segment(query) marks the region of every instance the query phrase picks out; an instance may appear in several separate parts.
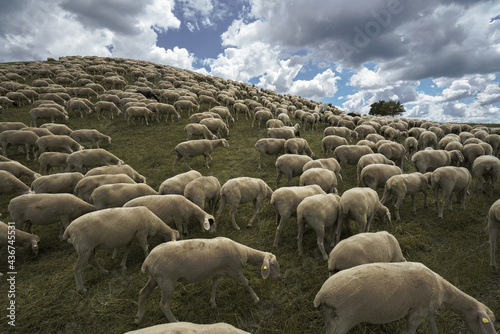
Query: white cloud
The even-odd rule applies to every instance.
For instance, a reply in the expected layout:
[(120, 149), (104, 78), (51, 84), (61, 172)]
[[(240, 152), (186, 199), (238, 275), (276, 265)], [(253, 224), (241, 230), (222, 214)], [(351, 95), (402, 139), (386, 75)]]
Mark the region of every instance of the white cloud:
[(318, 101), (323, 98), (334, 96), (338, 89), (336, 82), (342, 78), (335, 76), (334, 72), (330, 69), (328, 69), (322, 73), (317, 74), (312, 80), (298, 80), (294, 81), (289, 90), (290, 94), (301, 96), (310, 99)]
[(487, 86), (486, 86), (485, 90), (477, 95), (477, 100), (480, 105), (483, 106), (489, 105), (495, 103), (500, 102), (500, 85), (498, 84), (491, 84)]

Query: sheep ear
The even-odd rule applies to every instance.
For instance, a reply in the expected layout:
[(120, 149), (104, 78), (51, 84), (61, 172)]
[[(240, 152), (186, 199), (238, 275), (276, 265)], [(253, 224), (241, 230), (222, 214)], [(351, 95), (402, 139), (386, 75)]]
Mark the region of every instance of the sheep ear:
[(204, 219), (203, 228), (208, 231), (211, 227), (214, 222), (213, 218), (209, 218), (207, 217)]
[(387, 208), (386, 215), (388, 218), (390, 223), (391, 221), (391, 214), (389, 210)]
[(264, 279), (265, 279), (269, 276), (270, 272), (270, 268), (269, 259), (266, 257), (263, 262), (261, 269), (261, 274), (263, 278)]
[(495, 334), (497, 333), (494, 327), (493, 323), (491, 319), (487, 313), (483, 311), (477, 311), (478, 321), (479, 319), (479, 324), (483, 331), (487, 334)]
[(464, 157), (462, 153), (458, 151), (457, 150), (456, 154), (460, 162), (464, 162)]

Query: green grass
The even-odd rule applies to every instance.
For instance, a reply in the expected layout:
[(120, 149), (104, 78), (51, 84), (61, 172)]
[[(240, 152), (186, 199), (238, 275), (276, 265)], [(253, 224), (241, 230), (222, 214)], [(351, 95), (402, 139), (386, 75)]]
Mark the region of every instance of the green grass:
[[(34, 233), (41, 237), (39, 255), (19, 249), (16, 254), (16, 328), (8, 327), (5, 306), (7, 287), (4, 275), (0, 288), (1, 304), (0, 333), (119, 333), (168, 322), (159, 306), (160, 290), (156, 289), (147, 300), (145, 317), (139, 327), (134, 324), (138, 293), (148, 278), (139, 271), (144, 259), (142, 251), (137, 244), (133, 245), (126, 274), (121, 272), (118, 259), (111, 260), (111, 250), (97, 250), (97, 261), (112, 273), (103, 276), (89, 266), (84, 267), (83, 278), (88, 292), (82, 296), (76, 292), (73, 269), (77, 256), (71, 244), (57, 240), (58, 226), (34, 226)], [(253, 306), (251, 297), (241, 284), (229, 278), (221, 278), (216, 296), (217, 308), (211, 309), (209, 303), (211, 281), (192, 284), (177, 284), (172, 300), (172, 312), (179, 320), (200, 323), (226, 322), (253, 333), (321, 333), (324, 325), (322, 313), (313, 307), (314, 297), (328, 276), (327, 266), (317, 249), (315, 232), (307, 228), (304, 239), (304, 257), (298, 257), (296, 239), (297, 228), (295, 218), (290, 219), (281, 236), (278, 250), (272, 247), (276, 229), (274, 210), (267, 200), (261, 207), (258, 221), (249, 229), (245, 227), (254, 210), (251, 203), (240, 206), (236, 216), (242, 231), (233, 230), (229, 217), (229, 208), (225, 209), (218, 223), (217, 236), (224, 236), (258, 249), (273, 252), (277, 257), (281, 267), (281, 281), (263, 280), (258, 267), (248, 266), (245, 274), (262, 303)], [(464, 291), (489, 306), (495, 314), (500, 315), (500, 300), (499, 273), (490, 270), (485, 214), (500, 194), (496, 189), (491, 197), (473, 191), (468, 198), (465, 212), (455, 203), (453, 212), (445, 211), (445, 219), (438, 219), (433, 194), (429, 193), (428, 208), (423, 208), (423, 196), (417, 195), (417, 216), (411, 214), (411, 198), (406, 198), (400, 210), (402, 221), (397, 223), (374, 221), (372, 231), (387, 230), (398, 238), (407, 260), (422, 262)], [(187, 169), (181, 162), (173, 173), (172, 166), (175, 155), (172, 151), (176, 144), (185, 140), (184, 126), (188, 123), (187, 114), (178, 122), (127, 125), (123, 119), (99, 121), (93, 115), (83, 118), (71, 117), (67, 125), (73, 129), (94, 128), (112, 137), (112, 144), (106, 148), (145, 176), (149, 185), (157, 190), (162, 181)], [(210, 169), (204, 169), (202, 157), (193, 158), (189, 164), (204, 175), (216, 176), (221, 184), (234, 177), (247, 176), (261, 178), (276, 190), (274, 157), (266, 156), (264, 170), (257, 170), (258, 150), (253, 146), (257, 140), (267, 136), (264, 128), (251, 127), (251, 120), (241, 119), (230, 126), (229, 149), (218, 148), (214, 150)], [(435, 315), (440, 333), (468, 333), (465, 324), (457, 315), (443, 308)], [(350, 333), (400, 333), (405, 331), (405, 319), (383, 325), (360, 324)], [(0, 116), (0, 121), (22, 121), (29, 125), (29, 106), (5, 109)], [(316, 130), (303, 132), (316, 156), (321, 158), (320, 146), (324, 124)], [(347, 167), (345, 181), (338, 186), (340, 194), (357, 184), (355, 167)], [(10, 156), (38, 172), (38, 163), (26, 160), (23, 153), (10, 149)], [(0, 210), (3, 222), (11, 220), (6, 206), (14, 195), (1, 195)], [(192, 221), (190, 238), (210, 238)], [(6, 250), (2, 249), (0, 272), (7, 273)], [(425, 323), (420, 326), (418, 333), (429, 333), (429, 326)], [(411, 172), (415, 169), (406, 161), (405, 172)], [(151, 248), (161, 241), (155, 238), (150, 241)], [(287, 181), (282, 178), (279, 186), (285, 186)], [(298, 178), (294, 178), (293, 184), (298, 186)], [(342, 237), (348, 237), (347, 232), (343, 230)]]

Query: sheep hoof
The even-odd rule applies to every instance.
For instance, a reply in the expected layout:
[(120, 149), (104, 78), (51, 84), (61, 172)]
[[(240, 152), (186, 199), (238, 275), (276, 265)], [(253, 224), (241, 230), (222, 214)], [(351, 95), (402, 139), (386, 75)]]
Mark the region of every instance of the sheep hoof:
[(87, 292), (87, 289), (83, 287), (78, 289), (77, 288), (77, 292), (81, 294), (83, 294)]
[(252, 221), (251, 223), (250, 221), (247, 225), (247, 228), (251, 228), (253, 225)]

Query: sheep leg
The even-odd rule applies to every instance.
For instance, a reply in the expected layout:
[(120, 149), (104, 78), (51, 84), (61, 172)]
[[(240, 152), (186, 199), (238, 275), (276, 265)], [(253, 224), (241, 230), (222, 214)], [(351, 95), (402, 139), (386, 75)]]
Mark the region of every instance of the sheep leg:
[[(407, 321), (407, 329), (406, 333), (409, 334), (415, 334), (418, 327), (425, 319), (428, 314), (427, 311), (425, 311), (421, 309), (415, 309), (409, 313)], [(432, 324), (432, 320), (431, 323), (431, 333), (433, 334), (437, 334), (437, 330), (436, 332), (433, 331)]]
[(495, 267), (493, 268), (498, 269), (498, 267), (496, 263), (496, 257), (497, 237), (499, 229), (498, 227), (493, 227), (495, 228), (490, 228), (489, 233), (490, 239), (489, 237), (490, 247), (490, 266)]
[(176, 282), (165, 282), (167, 283), (162, 283), (162, 285), (160, 286), (162, 294), (161, 293), (160, 307), (170, 322), (177, 322), (177, 320), (173, 315), (170, 308), (170, 299), (174, 289), (174, 283)]
[(248, 280), (243, 276), (243, 273), (235, 273), (232, 275), (229, 276), (232, 277), (243, 284), (246, 287), (250, 294), (255, 304), (259, 303), (260, 299), (259, 298), (249, 284)]
[(209, 301), (212, 308), (214, 308), (217, 306), (215, 300), (216, 289), (218, 284), (218, 277), (214, 277), (212, 283), (211, 294), (210, 301)]
[(279, 182), (281, 178), (282, 172), (278, 170), (277, 175), (276, 181), (277, 187), (278, 189), (279, 185)]
[(96, 262), (95, 257), (95, 249), (91, 251), (89, 256), (88, 259), (88, 263), (98, 271), (102, 274), (106, 274), (110, 272), (109, 271), (103, 268)]
[(92, 251), (78, 251), (78, 258), (74, 266), (74, 272), (77, 290), (79, 292), (86, 292), (87, 290), (83, 285), (82, 275), (82, 271), (83, 267), (88, 260)]
[(173, 167), (173, 171), (175, 171), (175, 167), (177, 163), (182, 157), (182, 155), (177, 154), (177, 158), (174, 160)]
[(337, 314), (334, 309), (327, 306), (323, 306), (323, 312), (325, 323), (325, 333), (345, 334), (349, 332), (349, 331), (353, 326), (352, 322), (343, 321)]
[(324, 228), (320, 228), (316, 230), (317, 238), (317, 244), (320, 251), (324, 260), (326, 261), (328, 260), (328, 256), (325, 250), (324, 245), (324, 239), (325, 233)]
[(285, 216), (282, 215), (276, 232), (274, 244), (273, 246), (276, 248), (278, 247), (279, 237), (283, 230), (285, 225), (288, 220), (290, 215), (289, 214)]
[(412, 208), (412, 212), (415, 216), (416, 212), (416, 199), (415, 194), (411, 194), (413, 207)]
[(297, 235), (298, 251), (299, 255), (302, 256), (303, 254), (302, 243), (304, 230), (305, 226), (305, 222), (304, 222), (298, 218), (298, 237)]
[(125, 247), (124, 255), (123, 256), (122, 260), (120, 264), (120, 266), (122, 269), (122, 271), (126, 271), (127, 267), (126, 266), (126, 261), (129, 254), (130, 253), (131, 245), (132, 242), (129, 242)]
[(253, 223), (257, 218), (259, 209), (262, 202), (262, 200), (254, 199), (253, 204), (254, 202), (254, 214), (249, 221), (247, 225), (247, 227), (252, 227)]
[(148, 282), (146, 284), (140, 291), (139, 293), (138, 304), (138, 311), (135, 319), (135, 323), (138, 324), (140, 323), (144, 315), (145, 311), (145, 301), (147, 297), (151, 292), (158, 284), (152, 277), (153, 276), (149, 276)]
[(235, 218), (235, 214), (239, 203), (231, 203), (231, 209), (230, 213), (231, 219), (233, 226), (236, 230), (240, 230), (240, 229), (236, 222)]
[(208, 170), (210, 168), (209, 165), (209, 163), (213, 160), (210, 154), (208, 153), (206, 153), (205, 156), (205, 166)]

